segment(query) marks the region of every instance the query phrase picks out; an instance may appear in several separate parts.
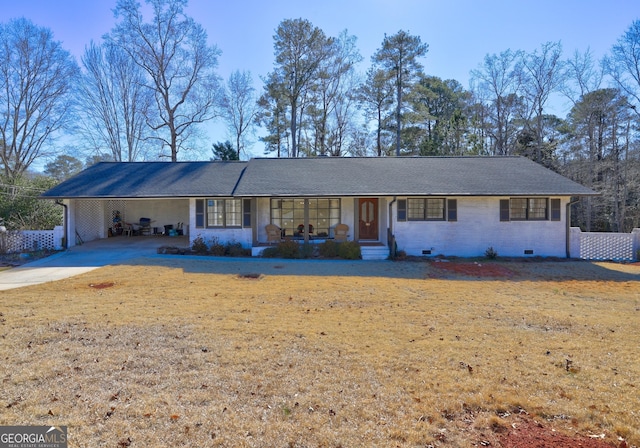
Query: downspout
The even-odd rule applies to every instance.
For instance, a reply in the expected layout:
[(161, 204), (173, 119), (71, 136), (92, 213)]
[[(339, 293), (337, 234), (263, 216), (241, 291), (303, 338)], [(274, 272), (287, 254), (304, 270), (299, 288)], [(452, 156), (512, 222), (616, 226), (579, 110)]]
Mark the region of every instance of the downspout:
[(566, 238), (565, 236), (566, 244), (566, 258), (571, 258), (570, 251), (570, 238), (571, 216), (571, 206), (579, 202), (581, 197), (577, 197), (577, 199), (571, 200), (566, 204), (566, 211), (565, 215), (566, 223)]
[[(392, 201), (389, 204), (389, 213), (387, 243), (389, 248), (391, 252), (391, 258), (395, 258), (396, 254), (395, 245), (395, 239), (393, 236), (393, 210), (392, 212), (393, 205), (397, 200), (397, 196), (394, 196)], [(393, 244), (394, 247), (391, 246), (392, 242)]]
[(58, 199), (54, 203), (63, 207), (64, 207), (63, 216), (63, 233), (64, 237), (63, 242), (63, 248), (64, 250), (68, 249), (68, 238), (69, 240), (68, 231), (68, 207), (62, 200)]

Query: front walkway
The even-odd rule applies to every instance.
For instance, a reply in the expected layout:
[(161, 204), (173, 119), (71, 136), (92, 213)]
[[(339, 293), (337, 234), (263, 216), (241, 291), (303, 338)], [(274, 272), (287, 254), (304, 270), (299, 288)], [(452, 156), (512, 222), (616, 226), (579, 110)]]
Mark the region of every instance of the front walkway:
[(159, 247), (165, 246), (188, 247), (189, 241), (187, 236), (170, 237), (158, 236), (148, 237), (116, 237), (91, 241), (82, 245), (74, 246), (63, 252), (25, 264), (19, 267), (0, 272), (0, 290), (5, 290), (59, 280), (81, 274), (108, 265), (119, 264), (132, 259), (156, 254)]

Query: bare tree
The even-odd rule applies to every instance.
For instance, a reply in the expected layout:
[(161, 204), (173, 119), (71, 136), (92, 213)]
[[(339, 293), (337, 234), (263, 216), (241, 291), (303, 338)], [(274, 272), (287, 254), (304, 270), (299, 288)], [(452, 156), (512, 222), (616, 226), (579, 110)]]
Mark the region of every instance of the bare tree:
[(491, 125), (489, 131), (492, 141), (492, 153), (496, 155), (507, 155), (513, 151), (517, 128), (514, 123), (514, 119), (518, 118), (520, 103), (518, 98), (522, 80), (522, 52), (507, 50), (499, 54), (486, 55), (483, 63), (479, 68), (472, 71), (472, 81), (476, 88), (476, 98), (486, 98)]
[(110, 44), (100, 46), (92, 42), (85, 51), (82, 61), (85, 70), (79, 88), (79, 98), (81, 131), (91, 143), (95, 151), (100, 152), (107, 148), (115, 161), (134, 161), (144, 157), (145, 144), (149, 135), (149, 129), (146, 124), (146, 119), (152, 115), (152, 92), (144, 86), (144, 73), (140, 68), (120, 47)]
[(419, 36), (412, 36), (401, 29), (398, 33), (392, 36), (385, 36), (381, 48), (377, 50), (372, 59), (389, 73), (394, 78), (396, 93), (396, 156), (400, 156), (401, 144), (402, 118), (402, 113), (405, 103), (403, 96), (407, 90), (411, 87), (418, 74), (422, 73), (422, 65), (419, 61), (419, 58), (424, 57), (428, 50), (428, 45), (422, 43)]
[(560, 42), (547, 42), (541, 46), (541, 49), (525, 56), (523, 63), (523, 69), (524, 77), (523, 88), (528, 104), (528, 117), (529, 131), (534, 137), (534, 161), (547, 165), (551, 162), (548, 154), (546, 154), (544, 142), (545, 108), (551, 94), (558, 91), (563, 82), (563, 63), (561, 59), (562, 49)]
[(602, 67), (598, 67), (593, 59), (591, 50), (587, 49), (584, 53), (577, 51), (574, 52), (573, 57), (565, 62), (562, 88), (562, 92), (574, 105), (579, 101), (587, 94), (600, 88), (603, 78), (603, 72)]
[(613, 47), (610, 56), (604, 59), (604, 67), (624, 94), (628, 97), (632, 108), (640, 117), (640, 20), (635, 20), (623, 36), (619, 38), (617, 42)]
[(254, 129), (258, 112), (258, 106), (252, 81), (251, 72), (246, 72), (234, 71), (228, 78), (222, 102), (222, 113), (223, 117), (227, 123), (229, 131), (233, 134), (237, 158), (240, 159), (241, 153), (245, 150), (248, 143), (248, 139)]
[(119, 0), (114, 11), (115, 18), (119, 20), (108, 40), (120, 46), (146, 73), (149, 79), (146, 85), (154, 93), (157, 114), (149, 118), (149, 124), (163, 143), (169, 148), (171, 161), (177, 161), (179, 151), (184, 147), (185, 141), (194, 126), (216, 117), (216, 107), (220, 100), (220, 82), (215, 72), (219, 50), (214, 46), (208, 46), (206, 31), (183, 12), (188, 0), (145, 0), (151, 6), (153, 18), (145, 24), (140, 5), (136, 0)]
[(78, 75), (78, 67), (69, 53), (62, 49), (60, 42), (54, 41), (50, 30), (35, 25), (25, 18), (13, 20), (0, 26), (0, 110), (0, 159), (5, 175), (10, 178), (19, 177), (38, 158), (50, 155), (44, 148), (49, 146), (55, 135), (67, 122), (71, 106), (70, 89)]

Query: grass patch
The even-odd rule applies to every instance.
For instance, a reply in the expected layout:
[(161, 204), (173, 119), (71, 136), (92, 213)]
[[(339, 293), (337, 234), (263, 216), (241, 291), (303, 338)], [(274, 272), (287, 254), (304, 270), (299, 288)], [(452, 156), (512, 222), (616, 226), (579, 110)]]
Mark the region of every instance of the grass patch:
[(156, 258), (147, 265), (106, 267), (68, 280), (2, 292), (0, 297), (1, 425), (69, 425), (70, 446), (117, 446), (123, 440), (134, 446), (163, 446), (182, 443), (193, 446), (470, 446), (487, 440), (497, 446), (497, 436), (511, 427), (511, 416), (528, 414), (561, 431), (602, 434), (612, 441), (621, 435), (632, 445), (640, 444), (638, 396), (640, 329), (639, 267), (626, 267), (625, 278), (589, 280), (564, 271), (564, 263), (550, 263), (536, 267), (554, 276), (527, 275), (535, 264), (517, 266), (515, 279), (437, 278), (439, 270), (428, 263), (388, 264), (396, 268), (425, 270), (421, 278), (358, 276), (285, 275), (288, 267), (267, 275), (206, 273), (207, 261)]

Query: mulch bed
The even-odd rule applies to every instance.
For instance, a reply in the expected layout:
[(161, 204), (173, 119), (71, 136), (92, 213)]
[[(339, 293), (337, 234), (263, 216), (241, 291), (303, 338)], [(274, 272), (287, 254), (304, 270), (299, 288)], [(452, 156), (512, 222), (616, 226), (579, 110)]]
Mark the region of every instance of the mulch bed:
[[(600, 435), (596, 434), (591, 437), (580, 435), (574, 435), (572, 436), (555, 431), (551, 428), (539, 422), (529, 418), (520, 418), (512, 424), (512, 429), (499, 437), (499, 441), (502, 447), (517, 448), (574, 448), (578, 447), (585, 448), (615, 448), (616, 445), (609, 443), (602, 439)], [(627, 448), (626, 441), (621, 441), (617, 448)]]
[(453, 274), (475, 277), (511, 278), (517, 274), (514, 270), (496, 263), (486, 262), (469, 262), (440, 260), (436, 260), (431, 262), (431, 266), (443, 271), (449, 272)]

